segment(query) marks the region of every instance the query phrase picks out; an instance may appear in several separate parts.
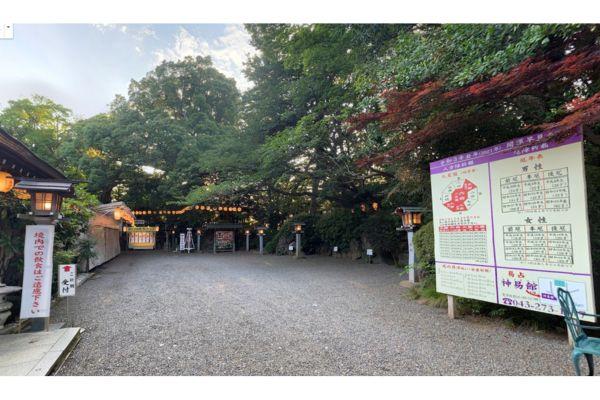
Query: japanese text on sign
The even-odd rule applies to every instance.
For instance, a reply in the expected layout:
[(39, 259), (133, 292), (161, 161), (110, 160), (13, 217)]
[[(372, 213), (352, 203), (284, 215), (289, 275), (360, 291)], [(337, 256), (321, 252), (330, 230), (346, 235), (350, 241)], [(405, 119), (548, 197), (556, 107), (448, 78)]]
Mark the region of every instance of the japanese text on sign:
[(553, 132), (546, 132), (521, 138), (480, 150), (447, 158), (430, 164), (435, 242), (437, 290), (442, 293), (470, 298), (554, 314), (562, 313), (557, 298), (557, 288), (569, 290), (579, 311), (595, 313), (583, 156), (582, 135), (579, 130), (560, 142), (553, 140)]
[(34, 318), (49, 317), (50, 313), (51, 288), (52, 280), (52, 265), (54, 234), (54, 225), (27, 225), (26, 230), (24, 257), (24, 270), (22, 296), (20, 318)]
[(64, 265), (59, 265), (58, 293), (60, 297), (66, 297), (75, 296), (76, 284), (76, 269), (77, 269), (75, 264), (68, 264)]

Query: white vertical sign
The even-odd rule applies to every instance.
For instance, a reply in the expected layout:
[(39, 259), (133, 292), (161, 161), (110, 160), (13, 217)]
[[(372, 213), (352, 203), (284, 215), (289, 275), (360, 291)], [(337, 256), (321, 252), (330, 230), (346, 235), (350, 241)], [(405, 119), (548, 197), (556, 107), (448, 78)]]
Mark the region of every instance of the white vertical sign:
[(76, 264), (68, 264), (59, 266), (58, 291), (60, 297), (64, 297), (75, 296), (76, 284), (76, 271), (77, 267)]
[(180, 234), (179, 249), (180, 251), (184, 251), (185, 249), (185, 234), (183, 233)]
[(54, 233), (55, 229), (54, 225), (27, 225), (26, 230), (24, 257), (24, 271), (20, 319), (49, 317), (50, 313), (51, 288), (52, 280), (52, 265)]

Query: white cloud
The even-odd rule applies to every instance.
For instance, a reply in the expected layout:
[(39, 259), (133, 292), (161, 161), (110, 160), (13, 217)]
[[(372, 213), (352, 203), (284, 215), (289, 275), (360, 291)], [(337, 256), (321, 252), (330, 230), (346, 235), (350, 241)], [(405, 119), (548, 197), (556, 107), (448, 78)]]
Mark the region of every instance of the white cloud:
[(209, 41), (196, 37), (183, 27), (180, 28), (178, 32), (174, 37), (175, 41), (172, 47), (164, 49), (160, 49), (154, 52), (157, 63), (167, 60), (171, 61), (181, 59), (187, 56), (210, 56), (215, 67), (225, 75), (236, 80), (237, 85), (240, 90), (245, 90), (251, 87), (251, 84), (242, 73), (244, 63), (248, 57), (258, 52), (250, 43), (250, 37), (242, 25), (228, 25), (225, 30), (225, 34), (213, 40)]
[(158, 39), (156, 32), (146, 25), (136, 25), (100, 24), (92, 24), (100, 33), (105, 34), (108, 32), (118, 32), (131, 38), (135, 44), (134, 49), (138, 54), (143, 54), (143, 47), (145, 40), (149, 38)]

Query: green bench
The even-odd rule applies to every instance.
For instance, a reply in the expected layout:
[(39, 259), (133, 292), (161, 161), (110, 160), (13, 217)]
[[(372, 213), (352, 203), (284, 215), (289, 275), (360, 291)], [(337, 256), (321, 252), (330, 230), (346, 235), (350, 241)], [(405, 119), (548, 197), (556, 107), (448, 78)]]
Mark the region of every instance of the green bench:
[(590, 326), (581, 324), (579, 318), (579, 314), (590, 316), (600, 317), (600, 315), (578, 312), (571, 296), (568, 291), (558, 288), (558, 299), (561, 306), (566, 324), (573, 341), (573, 349), (571, 357), (574, 364), (577, 375), (581, 375), (579, 361), (582, 355), (585, 356), (588, 364), (590, 376), (594, 375), (594, 365), (593, 356), (596, 355), (600, 356), (600, 338), (588, 337), (585, 333), (583, 329), (600, 330), (600, 327)]

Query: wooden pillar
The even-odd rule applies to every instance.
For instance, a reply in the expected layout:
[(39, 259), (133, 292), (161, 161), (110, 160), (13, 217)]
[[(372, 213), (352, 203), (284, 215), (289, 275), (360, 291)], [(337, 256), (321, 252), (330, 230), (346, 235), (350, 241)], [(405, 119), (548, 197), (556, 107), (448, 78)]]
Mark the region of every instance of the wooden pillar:
[(458, 312), (457, 305), (455, 297), (451, 295), (447, 295), (448, 311), (448, 315), (450, 319), (455, 319), (459, 316)]

